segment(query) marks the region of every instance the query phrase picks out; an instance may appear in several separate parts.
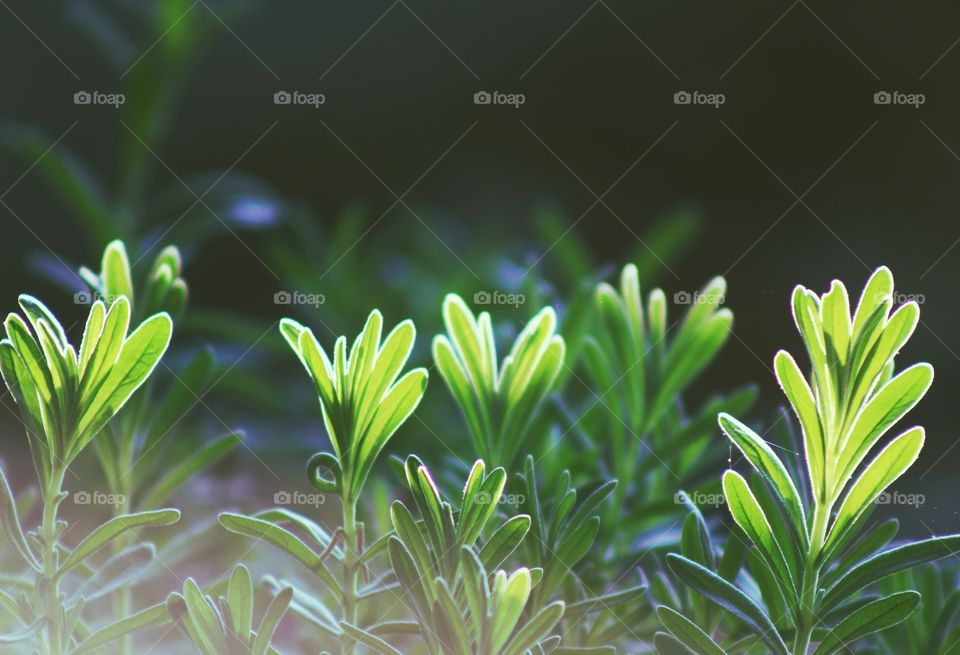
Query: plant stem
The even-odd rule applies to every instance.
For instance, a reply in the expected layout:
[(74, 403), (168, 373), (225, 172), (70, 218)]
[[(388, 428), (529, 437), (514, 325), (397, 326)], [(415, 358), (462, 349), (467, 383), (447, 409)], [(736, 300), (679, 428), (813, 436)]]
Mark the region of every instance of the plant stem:
[(809, 649), (812, 636), (816, 621), (815, 609), (816, 597), (820, 571), (820, 566), (817, 562), (825, 540), (827, 526), (831, 512), (831, 506), (818, 501), (815, 506), (810, 542), (804, 569), (800, 600), (799, 615), (793, 649), (794, 655), (806, 655)]
[[(342, 502), (343, 512), (344, 556), (343, 605), (343, 619), (353, 625), (357, 625), (357, 600), (358, 568), (357, 563), (359, 556), (357, 549), (358, 541), (357, 536), (356, 503), (345, 495)], [(341, 640), (341, 648), (343, 655), (354, 655), (354, 639), (345, 633)]]
[(44, 592), (41, 601), (44, 607), (47, 626), (46, 648), (48, 655), (62, 655), (65, 638), (59, 621), (60, 607), (59, 583), (56, 575), (59, 563), (58, 556), (57, 514), (60, 503), (65, 472), (65, 467), (58, 467), (53, 470), (43, 497), (43, 510), (41, 531), (43, 548), (42, 559), (42, 588)]

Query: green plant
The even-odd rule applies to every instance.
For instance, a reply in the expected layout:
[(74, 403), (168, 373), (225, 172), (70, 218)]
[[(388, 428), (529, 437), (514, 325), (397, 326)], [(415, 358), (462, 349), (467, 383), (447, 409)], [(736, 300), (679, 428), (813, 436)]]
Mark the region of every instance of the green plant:
[[(338, 493), (342, 506), (342, 525), (331, 535), (312, 522), (291, 512), (253, 518), (227, 514), (221, 515), (221, 522), (232, 531), (267, 540), (284, 548), (320, 576), (337, 593), (343, 622), (357, 626), (359, 602), (376, 591), (368, 589), (362, 595), (358, 586), (363, 569), (372, 553), (365, 552), (364, 524), (358, 521), (358, 503), (362, 489), (381, 451), (394, 433), (416, 408), (424, 393), (428, 377), (426, 369), (416, 368), (400, 376), (412, 349), (415, 337), (414, 324), (408, 320), (397, 325), (381, 342), (382, 316), (374, 310), (348, 352), (346, 336), (336, 340), (332, 362), (310, 329), (291, 319), (281, 321), (281, 332), (313, 380), (320, 400), (324, 421), (334, 452), (321, 452), (311, 458), (307, 465), (310, 482), (322, 493)], [(293, 521), (306, 530), (321, 549), (319, 554), (287, 531), (264, 519), (274, 517), (280, 522)], [(354, 640), (337, 625), (320, 621), (332, 634), (340, 636), (342, 653), (354, 652)], [(329, 556), (342, 564), (343, 576), (337, 581), (324, 563)]]
[(693, 488), (723, 453), (706, 427), (712, 424), (717, 411), (743, 411), (749, 407), (755, 394), (749, 389), (711, 401), (689, 416), (681, 401), (684, 391), (713, 360), (728, 339), (732, 328), (733, 313), (722, 306), (726, 293), (726, 282), (717, 277), (695, 294), (679, 292), (674, 299), (690, 305), (684, 317), (670, 323), (666, 293), (654, 288), (643, 302), (637, 266), (627, 264), (621, 272), (619, 290), (605, 282), (597, 284), (594, 295), (594, 328), (585, 339), (583, 362), (592, 386), (588, 409), (579, 415), (585, 430), (610, 435), (599, 451), (620, 483), (612, 508), (631, 507), (639, 524), (652, 521), (666, 500), (669, 504), (678, 486)]
[(462, 299), (455, 294), (448, 294), (443, 303), (443, 316), (447, 334), (436, 336), (433, 343), (433, 355), (435, 364), (466, 419), (476, 454), (493, 465), (510, 469), (522, 450), (527, 433), (544, 399), (551, 389), (564, 363), (565, 349), (563, 338), (556, 334), (556, 315), (551, 307), (544, 308), (523, 329), (517, 337), (508, 355), (500, 362), (497, 356), (491, 317), (486, 311), (475, 317)]
[[(98, 561), (99, 552), (126, 533), (145, 527), (167, 526), (179, 520), (179, 511), (168, 509), (117, 516), (96, 528), (72, 547), (65, 538), (70, 528), (59, 518), (59, 508), (69, 494), (63, 490), (66, 473), (85, 447), (94, 440), (140, 386), (144, 384), (166, 350), (173, 329), (170, 317), (162, 312), (146, 319), (129, 335), (130, 304), (124, 296), (113, 301), (108, 308), (101, 300), (91, 306), (79, 350), (70, 344), (61, 323), (38, 299), (22, 294), (19, 304), (24, 315), (10, 314), (5, 322), (6, 336), (0, 343), (0, 372), (20, 410), (40, 482), (43, 507), (40, 527), (24, 532), (12, 492), (1, 475), (0, 507), (5, 533), (12, 542), (29, 576), (0, 596), (4, 607), (26, 627), (15, 637), (20, 640), (36, 638), (38, 649), (47, 655), (87, 652), (90, 640), (119, 636), (129, 627), (143, 627), (137, 621), (100, 626), (100, 636), (81, 618), (85, 605), (126, 586), (153, 558), (153, 547), (142, 543), (124, 549), (105, 561)], [(147, 613), (151, 622), (157, 615)]]
[[(949, 555), (960, 545), (960, 536), (936, 537), (883, 550), (883, 539), (856, 539), (880, 494), (909, 468), (919, 454), (925, 436), (922, 428), (914, 426), (888, 442), (870, 462), (866, 458), (886, 433), (921, 399), (932, 381), (933, 369), (927, 363), (912, 365), (894, 376), (893, 359), (914, 331), (920, 313), (916, 302), (907, 303), (893, 311), (893, 278), (888, 269), (880, 268), (871, 276), (851, 317), (846, 287), (836, 280), (822, 297), (798, 285), (792, 297), (793, 315), (811, 363), (812, 373), (808, 381), (791, 355), (781, 350), (775, 357), (776, 375), (802, 428), (804, 449), (803, 475), (791, 475), (786, 465), (760, 436), (732, 416), (720, 414), (719, 425), (757, 472), (749, 481), (731, 468), (723, 476), (724, 493), (733, 519), (754, 547), (760, 566), (754, 568), (766, 602), (766, 610), (733, 583), (686, 556), (671, 553), (667, 560), (673, 573), (692, 589), (737, 617), (766, 650), (774, 653), (806, 655), (813, 641), (818, 655), (837, 652), (853, 641), (903, 621), (919, 605), (919, 593), (901, 590), (881, 597), (857, 597), (861, 590), (894, 572)], [(675, 629), (676, 623), (664, 623), (674, 637), (696, 653), (724, 651), (700, 628)], [(771, 612), (775, 599), (783, 600), (784, 614)]]
[[(393, 503), (391, 513), (396, 536), (390, 537), (388, 548), (392, 565), (401, 586), (402, 598), (416, 618), (419, 633), (431, 655), (522, 655), (529, 652), (551, 652), (561, 639), (550, 634), (563, 615), (564, 603), (560, 601), (539, 604), (532, 592), (542, 580), (542, 570), (521, 567), (511, 572), (498, 569), (521, 543), (531, 524), (529, 515), (517, 515), (501, 524), (478, 546), (477, 542), (496, 513), (506, 481), (506, 472), (500, 467), (488, 473), (481, 459), (471, 469), (462, 493), (459, 510), (455, 516), (453, 506), (442, 498), (428, 469), (415, 456), (406, 459), (404, 473), (420, 517), (419, 522), (400, 500)], [(383, 655), (396, 655), (400, 652), (370, 630), (363, 631), (347, 626), (348, 630), (367, 646)]]
[(272, 598), (258, 626), (254, 627), (254, 590), (249, 572), (242, 564), (234, 568), (223, 595), (216, 600), (205, 594), (191, 577), (184, 584), (182, 593), (172, 593), (167, 599), (166, 608), (175, 624), (189, 639), (201, 655), (276, 655), (277, 651), (269, 644), (290, 603), (293, 589), (287, 586)]

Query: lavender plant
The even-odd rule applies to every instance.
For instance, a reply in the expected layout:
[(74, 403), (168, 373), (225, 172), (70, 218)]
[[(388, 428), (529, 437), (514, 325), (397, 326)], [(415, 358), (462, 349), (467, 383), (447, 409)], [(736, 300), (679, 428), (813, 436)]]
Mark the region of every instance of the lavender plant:
[(154, 546), (140, 542), (103, 559), (102, 552), (123, 535), (142, 528), (168, 526), (180, 518), (177, 509), (164, 509), (117, 515), (78, 541), (68, 536), (72, 527), (60, 517), (59, 508), (69, 494), (64, 488), (71, 465), (148, 378), (168, 347), (172, 329), (171, 317), (164, 312), (148, 317), (130, 333), (130, 303), (122, 296), (108, 306), (100, 300), (92, 304), (79, 348), (72, 346), (61, 324), (45, 305), (30, 295), (20, 296), (21, 314), (10, 313), (5, 322), (6, 336), (0, 343), (0, 372), (19, 409), (26, 431), (43, 498), (40, 526), (23, 526), (7, 479), (0, 474), (0, 508), (5, 534), (20, 558), (23, 574), (0, 593), (4, 609), (22, 623), (20, 631), (5, 636), (5, 642), (31, 642), (34, 649), (46, 655), (62, 655), (88, 652), (135, 629), (165, 621), (159, 610), (149, 609), (109, 622), (98, 621), (99, 612), (88, 612), (97, 601), (127, 586), (153, 557)]
[(920, 593), (903, 589), (880, 596), (862, 594), (863, 590), (893, 573), (950, 555), (960, 544), (960, 536), (934, 537), (887, 548), (887, 530), (869, 532), (857, 539), (879, 496), (914, 463), (925, 440), (923, 427), (912, 427), (887, 442), (868, 462), (868, 457), (891, 428), (922, 398), (932, 382), (933, 368), (927, 363), (914, 364), (895, 374), (894, 359), (917, 325), (920, 310), (914, 301), (893, 309), (893, 279), (889, 270), (881, 267), (871, 276), (852, 315), (846, 287), (836, 280), (821, 297), (798, 285), (792, 299), (793, 316), (811, 363), (811, 375), (805, 378), (794, 358), (784, 350), (777, 353), (774, 363), (777, 377), (803, 430), (803, 466), (793, 474), (771, 447), (749, 427), (726, 413), (718, 416), (721, 428), (757, 473), (749, 479), (732, 469), (723, 474), (723, 487), (732, 518), (756, 552), (755, 578), (761, 588), (765, 607), (727, 578), (717, 574), (701, 559), (672, 553), (667, 560), (672, 571), (685, 584), (738, 619), (750, 636), (738, 641), (728, 634), (710, 634), (713, 625), (697, 625), (682, 615), (666, 612), (664, 624), (670, 635), (661, 635), (661, 652), (673, 652), (682, 647), (696, 653), (749, 652), (758, 647), (774, 653), (806, 655), (814, 644), (816, 655), (840, 652), (864, 637), (895, 625), (910, 616), (920, 603)]

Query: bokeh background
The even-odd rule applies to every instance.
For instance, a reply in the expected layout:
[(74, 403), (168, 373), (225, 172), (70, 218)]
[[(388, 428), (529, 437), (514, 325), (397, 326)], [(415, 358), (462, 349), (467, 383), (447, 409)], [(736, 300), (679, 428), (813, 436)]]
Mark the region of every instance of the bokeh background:
[[(874, 266), (890, 265), (902, 296), (923, 300), (922, 324), (904, 356), (934, 362), (937, 382), (912, 417), (928, 427), (929, 443), (902, 491), (927, 495), (923, 509), (903, 518), (917, 532), (957, 530), (953, 476), (960, 453), (955, 397), (960, 368), (956, 283), (960, 254), (956, 201), (960, 169), (960, 92), (960, 7), (950, 2), (904, 3), (626, 1), (437, 3), (409, 0), (355, 3), (86, 0), (0, 0), (0, 118), (4, 135), (0, 161), (0, 307), (14, 308), (18, 292), (35, 292), (71, 321), (84, 315), (69, 295), (80, 287), (67, 271), (95, 263), (109, 238), (124, 237), (137, 257), (176, 242), (186, 253), (192, 312), (177, 339), (181, 350), (212, 342), (228, 376), (198, 411), (200, 424), (244, 426), (252, 450), (296, 471), (321, 427), (307, 387), (271, 324), (289, 311), (272, 300), (278, 291), (324, 294), (323, 306), (294, 308), (300, 319), (354, 333), (372, 305), (386, 307), (389, 321), (414, 316), (421, 330), (418, 360), (428, 362), (427, 339), (438, 327), (442, 293), (522, 289), (535, 282), (545, 302), (571, 288), (578, 255), (590, 254), (583, 270), (605, 277), (627, 260), (642, 260), (647, 286), (662, 285), (669, 294), (694, 291), (714, 274), (727, 277), (736, 335), (699, 385), (699, 393), (755, 382), (761, 391), (754, 422), (768, 423), (781, 399), (769, 367), (777, 348), (800, 349), (786, 301), (797, 282), (822, 292), (835, 276), (858, 289)], [(18, 426), (4, 410), (3, 456), (27, 456)], [(122, 107), (74, 104), (80, 91), (125, 94)], [(480, 91), (524, 94), (519, 107), (474, 104)], [(274, 104), (278, 91), (325, 95), (320, 106)], [(724, 95), (720, 106), (674, 104), (680, 91)], [(914, 105), (874, 103), (882, 91), (923, 95)], [(497, 318), (522, 322), (533, 309), (505, 307)], [(256, 470), (249, 452), (227, 463), (232, 471)], [(439, 383), (428, 394), (440, 411), (452, 411)], [(282, 385), (265, 383), (265, 372), (281, 374)]]

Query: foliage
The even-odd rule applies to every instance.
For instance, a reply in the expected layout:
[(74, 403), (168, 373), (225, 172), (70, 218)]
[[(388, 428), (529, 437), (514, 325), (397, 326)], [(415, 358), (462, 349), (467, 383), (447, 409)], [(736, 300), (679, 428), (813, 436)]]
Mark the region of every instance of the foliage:
[(201, 655), (268, 655), (277, 653), (269, 644), (289, 605), (292, 595), (292, 588), (287, 587), (272, 598), (258, 626), (254, 627), (254, 591), (250, 574), (244, 566), (238, 565), (233, 571), (224, 593), (215, 600), (203, 592), (192, 578), (188, 578), (183, 587), (183, 593), (172, 593), (167, 599), (166, 608), (177, 627), (185, 633)]
[(564, 341), (556, 332), (556, 317), (552, 307), (543, 308), (521, 331), (506, 357), (500, 362), (497, 356), (490, 313), (483, 312), (476, 318), (461, 297), (451, 293), (443, 301), (443, 315), (447, 333), (434, 338), (433, 355), (435, 364), (466, 419), (475, 450), (481, 458), (495, 465), (510, 468), (523, 447), (526, 435), (544, 398), (551, 389), (564, 363), (565, 351)]
[(23, 627), (4, 639), (9, 642), (30, 640), (46, 655), (86, 652), (91, 639), (96, 643), (163, 620), (151, 613), (137, 621), (93, 627), (82, 619), (85, 606), (128, 586), (153, 561), (155, 548), (144, 542), (118, 550), (104, 560), (101, 552), (128, 533), (146, 527), (168, 526), (178, 520), (180, 512), (170, 509), (119, 515), (99, 526), (73, 546), (63, 539), (70, 528), (58, 516), (58, 508), (69, 494), (62, 489), (69, 467), (145, 381), (165, 352), (171, 336), (172, 321), (164, 312), (147, 318), (129, 333), (130, 305), (126, 297), (117, 298), (108, 306), (98, 299), (91, 307), (79, 349), (70, 344), (62, 325), (44, 304), (29, 295), (19, 297), (23, 316), (11, 313), (5, 322), (6, 336), (0, 343), (0, 371), (9, 390), (20, 408), (41, 486), (43, 506), (41, 526), (25, 530), (19, 516), (16, 502), (5, 477), (0, 476), (0, 509), (6, 537), (13, 542), (24, 572), (2, 597), (4, 607)]
[[(920, 603), (919, 593), (900, 590), (880, 597), (858, 595), (861, 590), (898, 571), (949, 555), (960, 543), (960, 536), (936, 537), (885, 549), (890, 535), (873, 531), (856, 540), (878, 497), (917, 459), (924, 440), (923, 428), (912, 427), (891, 440), (865, 465), (868, 456), (885, 434), (925, 395), (934, 374), (929, 364), (915, 364), (894, 375), (894, 358), (909, 338), (918, 322), (919, 308), (913, 301), (893, 310), (893, 279), (888, 269), (880, 268), (870, 277), (852, 316), (845, 286), (836, 280), (822, 297), (798, 285), (793, 294), (792, 311), (812, 366), (809, 381), (789, 353), (778, 351), (774, 365), (780, 383), (802, 427), (805, 465), (801, 474), (790, 474), (787, 466), (758, 434), (730, 415), (720, 414), (719, 425), (757, 472), (749, 480), (732, 469), (725, 471), (722, 484), (732, 518), (754, 548), (764, 574), (757, 576), (766, 609), (731, 582), (688, 556), (673, 554), (668, 559), (671, 570), (685, 584), (738, 618), (770, 652), (806, 654), (814, 641), (817, 655), (837, 652), (851, 642), (902, 622)], [(676, 640), (695, 652), (717, 652), (720, 648), (707, 634), (674, 617), (664, 624)], [(782, 600), (783, 613), (771, 611)]]

